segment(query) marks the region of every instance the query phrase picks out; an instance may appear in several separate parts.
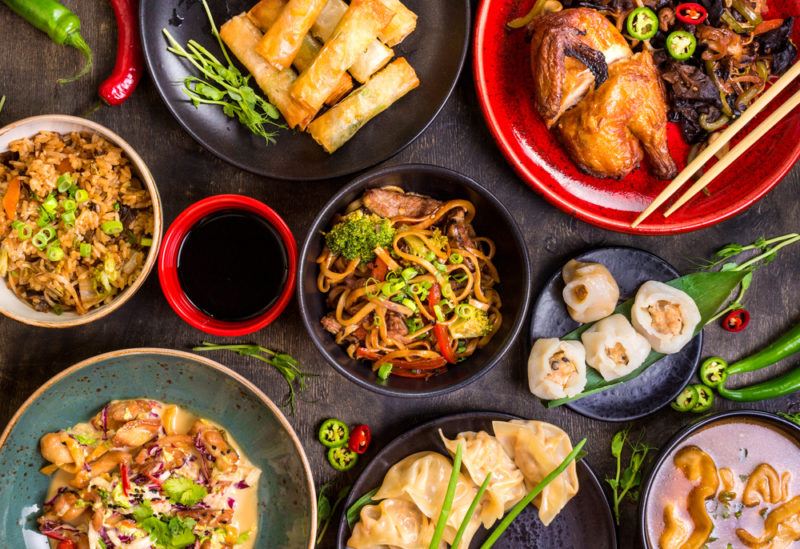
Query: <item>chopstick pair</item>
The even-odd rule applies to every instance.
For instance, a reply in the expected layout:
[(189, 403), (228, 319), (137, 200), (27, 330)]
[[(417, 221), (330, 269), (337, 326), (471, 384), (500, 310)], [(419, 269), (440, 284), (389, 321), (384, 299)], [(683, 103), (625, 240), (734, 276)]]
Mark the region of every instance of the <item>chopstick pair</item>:
[[(691, 162), (684, 169), (653, 201), (636, 219), (631, 225), (633, 229), (640, 224), (671, 197), (701, 168), (756, 116), (796, 78), (800, 75), (800, 62), (797, 62), (730, 125)], [(696, 182), (664, 213), (664, 217), (668, 217), (706, 186), (711, 181), (729, 166), (761, 137), (800, 104), (800, 90), (776, 110), (712, 167)]]

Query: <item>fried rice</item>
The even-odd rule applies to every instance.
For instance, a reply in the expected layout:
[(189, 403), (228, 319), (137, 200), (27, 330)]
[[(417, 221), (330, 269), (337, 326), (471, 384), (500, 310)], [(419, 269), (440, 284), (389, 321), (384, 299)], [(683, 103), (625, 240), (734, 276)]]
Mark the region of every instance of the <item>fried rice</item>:
[(82, 314), (112, 301), (114, 297), (136, 280), (146, 261), (154, 229), (154, 212), (149, 192), (132, 170), (131, 162), (122, 150), (97, 134), (75, 132), (63, 135), (44, 131), (32, 137), (11, 142), (7, 152), (0, 154), (0, 275), (17, 296), (38, 311), (60, 313), (70, 311)]

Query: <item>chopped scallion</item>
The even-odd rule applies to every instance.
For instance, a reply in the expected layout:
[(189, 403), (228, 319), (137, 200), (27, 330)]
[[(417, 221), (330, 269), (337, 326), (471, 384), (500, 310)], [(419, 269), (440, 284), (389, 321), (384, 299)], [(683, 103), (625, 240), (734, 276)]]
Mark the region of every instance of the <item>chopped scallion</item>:
[(62, 207), (65, 212), (71, 212), (76, 210), (77, 206), (77, 204), (75, 200), (71, 199), (66, 199), (61, 202)]
[(17, 232), (19, 240), (26, 240), (31, 238), (32, 232), (32, 228), (29, 226), (24, 224), (17, 228)]
[(122, 222), (118, 220), (111, 220), (101, 223), (100, 227), (103, 232), (108, 235), (112, 236), (116, 236), (123, 232), (124, 228)]
[(434, 308), (434, 312), (437, 320), (439, 322), (443, 322), (445, 321), (445, 317), (439, 304), (435, 304), (433, 308)]
[(61, 218), (66, 226), (71, 227), (75, 225), (76, 219), (74, 211), (69, 211), (62, 214)]
[(86, 190), (82, 189), (78, 189), (75, 193), (75, 198), (76, 202), (80, 204), (81, 203), (86, 202), (89, 198), (88, 192)]
[(393, 365), (389, 363), (388, 364), (384, 364), (379, 367), (378, 372), (378, 378), (385, 381), (391, 373), (393, 369)]
[(451, 264), (461, 264), (464, 260), (463, 256), (459, 253), (453, 253), (449, 256), (449, 260)]
[(50, 194), (45, 200), (42, 204), (42, 208), (49, 214), (52, 214), (57, 210), (58, 202), (54, 195)]
[(472, 305), (461, 303), (456, 308), (456, 313), (459, 318), (467, 319), (475, 316), (476, 312), (476, 308)]
[(57, 188), (59, 193), (66, 193), (72, 185), (73, 181), (71, 175), (68, 173), (63, 173), (57, 180)]
[(79, 249), (80, 255), (83, 257), (90, 257), (92, 252), (92, 245), (84, 242), (80, 244)]
[(404, 298), (403, 300), (402, 298), (401, 304), (407, 307), (413, 311), (417, 313), (418, 309), (416, 303), (412, 300), (408, 298)]
[(409, 281), (418, 275), (418, 271), (411, 267), (409, 267), (404, 269), (401, 273), (402, 279), (406, 281)]
[(37, 249), (43, 250), (47, 246), (48, 240), (46, 236), (40, 231), (35, 235), (33, 236), (32, 243)]
[(48, 246), (46, 254), (49, 260), (55, 262), (61, 261), (64, 257), (64, 253), (59, 243), (55, 242)]
[(152, 238), (146, 237), (142, 237), (140, 240), (140, 245), (143, 247), (148, 247), (152, 246), (153, 242)]

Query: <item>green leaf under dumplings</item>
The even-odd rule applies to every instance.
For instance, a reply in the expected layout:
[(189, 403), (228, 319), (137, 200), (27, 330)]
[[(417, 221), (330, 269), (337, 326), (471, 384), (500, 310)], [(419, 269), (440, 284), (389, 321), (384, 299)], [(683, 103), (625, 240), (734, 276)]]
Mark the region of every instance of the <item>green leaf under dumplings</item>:
[[(746, 270), (737, 271), (727, 270), (726, 271), (698, 272), (683, 276), (665, 283), (686, 293), (696, 302), (701, 315), (701, 320), (694, 334), (699, 334), (707, 323), (712, 320), (720, 309), (725, 306), (731, 294), (752, 271)], [(587, 368), (587, 382), (583, 391), (573, 397), (547, 401), (547, 406), (551, 408), (598, 393), (635, 378), (666, 355), (651, 351), (642, 365), (628, 375), (609, 381), (604, 380), (600, 373), (591, 368)], [(579, 340), (582, 333), (589, 329), (595, 323), (587, 323), (561, 338), (565, 340)], [(630, 320), (634, 298), (620, 304), (613, 312), (622, 314)]]

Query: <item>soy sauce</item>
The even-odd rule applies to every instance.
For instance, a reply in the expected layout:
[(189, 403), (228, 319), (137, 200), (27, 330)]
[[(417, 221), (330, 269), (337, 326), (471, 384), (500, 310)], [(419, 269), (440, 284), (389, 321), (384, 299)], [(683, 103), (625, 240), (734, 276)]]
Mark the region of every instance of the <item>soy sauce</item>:
[(283, 290), (288, 272), (288, 262), (285, 249), (277, 232), (267, 221), (255, 214), (240, 210), (231, 210), (211, 214), (192, 227), (182, 242), (178, 257), (178, 278), (184, 293), (196, 307), (212, 318), (223, 321), (243, 321), (260, 315), (273, 305)]

